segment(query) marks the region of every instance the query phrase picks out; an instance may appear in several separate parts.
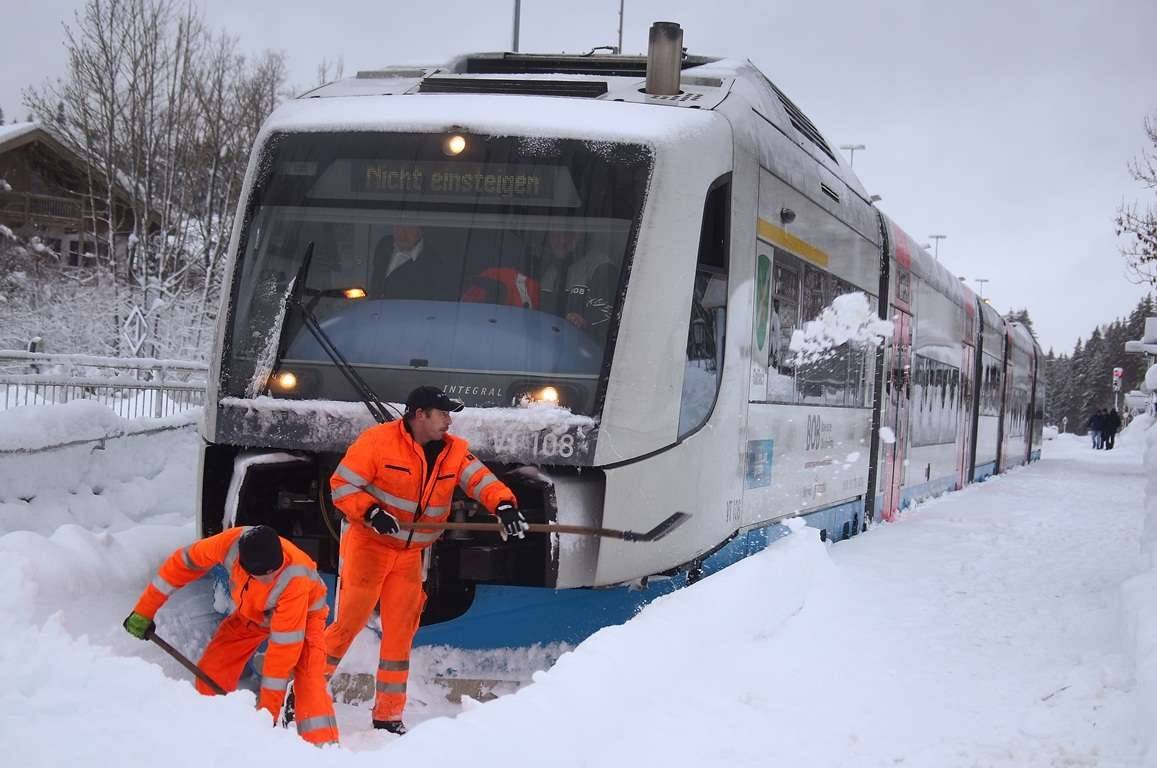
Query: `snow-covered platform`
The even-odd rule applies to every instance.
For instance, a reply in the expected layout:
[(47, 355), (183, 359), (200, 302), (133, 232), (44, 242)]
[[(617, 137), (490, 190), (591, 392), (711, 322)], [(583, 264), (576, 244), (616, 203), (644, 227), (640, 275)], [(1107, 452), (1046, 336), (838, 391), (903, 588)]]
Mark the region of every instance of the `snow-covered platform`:
[[(1092, 451), (1084, 439), (1064, 435), (1046, 443), (1043, 461), (918, 507), (847, 542), (829, 546), (803, 525), (761, 553), (655, 602), (629, 623), (600, 631), (517, 691), (484, 704), (452, 705), (429, 679), (454, 664), (476, 661), (426, 648), (418, 654), (407, 737), (370, 731), (368, 709), (340, 706), (343, 747), (317, 752), (288, 731), (271, 728), (247, 691), (216, 700), (197, 696), (182, 669), (122, 631), (120, 623), (161, 558), (193, 536), (191, 491), (197, 439), (193, 430), (166, 433), (162, 453), (147, 437), (117, 460), (148, 467), (149, 478), (113, 471), (105, 483), (43, 467), (44, 488), (32, 497), (0, 499), (0, 681), (0, 736), (7, 764), (29, 766), (92, 764), (194, 766), (259, 761), (284, 767), (431, 761), (477, 766), (560, 765), (1029, 766), (1143, 766), (1157, 700), (1157, 578), (1152, 571), (1153, 521), (1146, 527), (1144, 433), (1139, 424), (1122, 435), (1114, 452)], [(159, 631), (193, 654), (207, 639), (213, 620), (188, 609), (209, 602), (192, 587), (161, 614)], [(519, 649), (491, 662), (530, 670), (550, 663), (557, 649)]]

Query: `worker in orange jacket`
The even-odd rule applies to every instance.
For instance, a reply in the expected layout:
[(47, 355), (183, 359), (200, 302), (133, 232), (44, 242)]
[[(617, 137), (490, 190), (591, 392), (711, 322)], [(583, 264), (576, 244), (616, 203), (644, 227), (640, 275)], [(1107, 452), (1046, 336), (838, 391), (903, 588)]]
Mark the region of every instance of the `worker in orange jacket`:
[[(234, 691), (246, 663), (264, 641), (269, 641), (263, 664), (258, 703), (277, 722), (292, 674), (294, 684), (295, 716), (298, 733), (305, 740), (316, 745), (337, 743), (339, 737), (332, 700), (325, 678), (324, 628), (328, 611), (326, 589), (311, 558), (291, 542), (279, 537), (271, 526), (235, 527), (175, 551), (161, 566), (156, 577), (149, 583), (123, 626), (138, 639), (148, 639), (155, 628), (154, 615), (174, 591), (204, 575), (212, 567), (222, 563), (229, 575), (234, 612), (223, 621), (198, 663), (207, 676), (226, 691)], [(211, 688), (198, 679), (195, 688), (204, 695), (213, 695)]]
[(431, 546), (443, 531), (436, 529), (400, 530), (399, 522), (444, 521), (448, 519), (456, 486), (500, 519), (504, 536), (522, 538), (528, 526), (513, 493), (480, 461), (470, 453), (467, 441), (447, 433), (452, 421), (450, 414), (464, 407), (435, 387), (423, 386), (410, 393), (403, 419), (368, 428), (350, 446), (330, 481), (332, 499), (349, 521), (340, 541), (340, 573), (337, 620), (326, 629), (327, 676), (331, 675), (357, 634), (365, 627), (375, 605), (380, 603), (382, 632), (372, 720), (374, 727), (400, 734), (405, 732), (402, 716), (405, 705), (411, 646), (426, 599), (422, 571), (423, 550)]

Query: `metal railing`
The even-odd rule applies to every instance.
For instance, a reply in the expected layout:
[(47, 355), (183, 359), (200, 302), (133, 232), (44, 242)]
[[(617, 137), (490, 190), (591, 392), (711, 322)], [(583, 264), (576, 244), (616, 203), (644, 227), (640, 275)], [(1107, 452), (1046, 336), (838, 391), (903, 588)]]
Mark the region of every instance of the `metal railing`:
[(206, 363), (142, 358), (121, 358), (0, 350), (0, 410), (29, 405), (58, 404), (80, 399), (95, 401), (109, 408), (124, 419), (161, 418), (204, 405), (208, 367)]

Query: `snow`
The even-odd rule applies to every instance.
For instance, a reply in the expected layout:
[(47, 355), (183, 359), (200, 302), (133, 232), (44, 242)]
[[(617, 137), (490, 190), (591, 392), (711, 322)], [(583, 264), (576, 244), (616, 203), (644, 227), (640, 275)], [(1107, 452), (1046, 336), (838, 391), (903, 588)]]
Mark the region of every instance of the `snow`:
[(802, 328), (793, 331), (789, 348), (796, 356), (796, 362), (814, 362), (827, 356), (838, 347), (846, 343), (875, 346), (892, 335), (892, 322), (878, 318), (864, 293), (854, 292), (836, 297), (830, 306), (825, 307), (816, 320), (805, 322)]
[(29, 133), (42, 129), (41, 123), (33, 121), (19, 123), (11, 123), (7, 125), (0, 126), (0, 146), (23, 136)]
[[(260, 763), (283, 766), (377, 765), (425, 762), (479, 766), (555, 765), (1056, 766), (1157, 766), (1153, 724), (1157, 719), (1157, 432), (1141, 417), (1122, 432), (1114, 451), (1092, 451), (1086, 440), (1065, 434), (1049, 442), (1043, 461), (905, 511), (895, 523), (880, 524), (852, 540), (831, 546), (798, 522), (768, 549), (651, 604), (627, 624), (604, 629), (574, 649), (517, 649), (488, 660), (444, 648), (416, 654), (407, 737), (370, 731), (368, 708), (339, 704), (343, 747), (317, 751), (255, 711), (252, 692), (208, 699), (195, 693), (185, 672), (150, 644), (131, 639), (119, 624), (163, 557), (192, 538), (193, 478), (198, 440), (192, 429), (163, 433), (176, 441), (159, 450), (150, 436), (127, 438), (104, 470), (139, 489), (117, 501), (123, 519), (107, 520), (88, 511), (112, 486), (52, 498), (52, 492), (76, 485), (51, 477), (69, 463), (56, 452), (21, 457), (42, 463), (45, 489), (28, 504), (40, 504), (37, 526), (13, 526), (7, 508), (0, 512), (0, 680), (0, 735), (8, 765), (37, 766), (115, 762), (120, 767)], [(211, 596), (201, 583), (180, 591), (158, 616), (159, 633), (195, 656), (212, 630)], [(552, 667), (494, 690), (513, 692), (486, 703), (451, 704), (429, 679), (467, 665), (503, 676), (552, 663)], [(361, 634), (342, 668), (373, 668), (373, 636)]]
[[(566, 408), (547, 403), (535, 403), (526, 407), (508, 408), (467, 408), (452, 414), (452, 433), (467, 440), (473, 449), (496, 459), (524, 456), (527, 449), (526, 436), (533, 434), (562, 436), (570, 433), (574, 438), (573, 450), (577, 452), (587, 450), (596, 422), (593, 418), (575, 413)], [(351, 441), (358, 434), (375, 423), (364, 404), (343, 401), (293, 400), (261, 396), (254, 398), (221, 398), (221, 405), (227, 408), (243, 409), (257, 418), (256, 428), (270, 430), (277, 426), (281, 414), (291, 413), (308, 424), (307, 440), (321, 441), (345, 434)], [(397, 416), (404, 412), (404, 403), (386, 403)]]
[(896, 444), (896, 437), (894, 431), (889, 427), (884, 426), (879, 428), (878, 433), (882, 442), (886, 444)]
[(1145, 389), (1150, 392), (1157, 392), (1157, 363), (1148, 369), (1145, 376), (1144, 385)]
[(201, 409), (195, 408), (167, 417), (156, 419), (125, 419), (101, 404), (87, 400), (74, 400), (69, 402), (50, 406), (32, 405), (0, 410), (0, 452), (13, 451), (29, 451), (76, 441), (96, 440), (155, 429), (184, 427), (200, 423)]
[(1136, 418), (1118, 437), (1118, 444), (1133, 440), (1145, 439), (1145, 464), (1148, 476), (1145, 491), (1145, 516), (1140, 538), (1141, 557), (1144, 569), (1123, 584), (1121, 589), (1124, 617), (1123, 623), (1125, 640), (1130, 656), (1134, 659), (1135, 681), (1138, 699), (1138, 726), (1146, 747), (1146, 765), (1157, 765), (1157, 734), (1152, 726), (1157, 722), (1157, 429), (1152, 429), (1154, 418), (1144, 415)]
[(348, 131), (371, 130), (408, 131), (446, 130), (446, 114), (454, 113), (456, 123), (471, 133), (501, 136), (539, 136), (600, 141), (642, 142), (655, 146), (699, 136), (720, 118), (707, 111), (684, 109), (659, 109), (646, 105), (583, 99), (560, 99), (551, 97), (455, 94), (433, 96), (411, 95), (377, 99), (350, 97), (293, 100), (280, 106), (266, 122), (257, 143), (261, 145), (271, 133), (279, 131)]

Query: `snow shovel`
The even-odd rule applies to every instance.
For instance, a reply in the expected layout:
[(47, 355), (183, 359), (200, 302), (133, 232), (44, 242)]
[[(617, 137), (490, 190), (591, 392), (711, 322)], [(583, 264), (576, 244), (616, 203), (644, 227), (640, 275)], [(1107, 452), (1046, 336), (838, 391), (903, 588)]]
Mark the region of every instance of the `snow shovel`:
[[(649, 530), (643, 533), (638, 532), (596, 527), (556, 524), (529, 524), (529, 533), (563, 533), (613, 538), (631, 542), (652, 542), (663, 538), (685, 522), (692, 515), (682, 512), (676, 512)], [(401, 530), (430, 529), (474, 531), (504, 533), (501, 524), (497, 522), (474, 523), (462, 522), (432, 522), (422, 521), (414, 523), (399, 521)]]
[(147, 637), (214, 691), (217, 695), (226, 695), (226, 691), (196, 665), (151, 630)]

